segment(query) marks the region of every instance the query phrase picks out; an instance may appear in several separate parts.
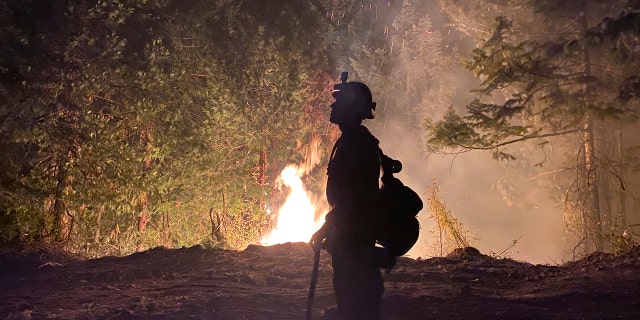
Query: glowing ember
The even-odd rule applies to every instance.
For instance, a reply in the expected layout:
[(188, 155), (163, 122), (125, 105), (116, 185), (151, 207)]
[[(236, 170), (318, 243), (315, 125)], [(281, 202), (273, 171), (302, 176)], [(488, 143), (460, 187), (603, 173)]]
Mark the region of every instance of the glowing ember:
[(316, 222), (315, 215), (315, 208), (308, 196), (302, 182), (301, 175), (305, 171), (295, 166), (287, 166), (281, 173), (280, 177), (285, 185), (287, 185), (291, 190), (284, 204), (278, 212), (277, 221), (275, 227), (270, 234), (259, 242), (263, 245), (272, 245), (289, 242), (309, 242), (311, 235), (321, 226), (323, 218)]

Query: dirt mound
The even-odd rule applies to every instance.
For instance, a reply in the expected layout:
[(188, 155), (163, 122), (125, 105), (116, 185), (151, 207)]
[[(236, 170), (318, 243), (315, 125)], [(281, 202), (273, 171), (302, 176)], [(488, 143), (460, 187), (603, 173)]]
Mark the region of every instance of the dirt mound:
[[(305, 243), (289, 243), (270, 247), (250, 246), (244, 251), (213, 250), (196, 247), (177, 249), (158, 248), (122, 257), (109, 257), (87, 260), (52, 253), (48, 255), (3, 253), (0, 262), (0, 312), (4, 319), (299, 319), (304, 318), (313, 252)], [(560, 266), (534, 265), (509, 259), (495, 259), (472, 248), (458, 249), (445, 257), (419, 260), (401, 258), (391, 273), (385, 273), (386, 296), (382, 306), (386, 319), (640, 319), (640, 247), (618, 256), (598, 254)], [(331, 281), (330, 255), (322, 252), (313, 318), (319, 319), (334, 303)]]
[(63, 250), (60, 246), (53, 244), (34, 242), (27, 246), (19, 245), (11, 247), (4, 247), (0, 252), (0, 278), (11, 277), (33, 273), (38, 273), (40, 269), (51, 267), (57, 267), (85, 260), (81, 256), (72, 254)]
[(455, 259), (477, 259), (487, 257), (483, 255), (482, 255), (479, 250), (473, 247), (465, 247), (463, 248), (457, 248), (455, 249), (445, 257)]

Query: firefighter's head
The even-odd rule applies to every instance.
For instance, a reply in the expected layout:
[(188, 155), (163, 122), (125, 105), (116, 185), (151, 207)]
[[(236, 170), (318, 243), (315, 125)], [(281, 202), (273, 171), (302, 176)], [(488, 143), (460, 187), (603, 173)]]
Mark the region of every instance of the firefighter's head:
[(347, 125), (360, 124), (365, 119), (373, 119), (375, 111), (376, 103), (372, 101), (372, 95), (371, 91), (364, 83), (358, 82), (350, 82), (336, 84), (333, 96), (336, 100), (331, 106), (331, 116), (330, 121), (339, 125)]

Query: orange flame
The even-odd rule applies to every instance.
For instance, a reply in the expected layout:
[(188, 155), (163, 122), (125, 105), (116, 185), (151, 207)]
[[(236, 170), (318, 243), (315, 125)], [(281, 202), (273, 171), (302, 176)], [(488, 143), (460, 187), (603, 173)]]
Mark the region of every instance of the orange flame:
[(291, 190), (284, 204), (279, 210), (275, 227), (270, 234), (259, 242), (263, 245), (272, 245), (289, 242), (308, 242), (312, 234), (320, 228), (322, 221), (316, 221), (315, 216), (316, 209), (309, 197), (302, 182), (301, 177), (304, 171), (295, 166), (291, 165), (282, 170), (280, 177), (283, 183), (288, 186)]
[[(282, 207), (278, 210), (276, 223), (274, 229), (265, 237), (259, 243), (266, 246), (289, 242), (308, 242), (315, 231), (320, 228), (324, 220), (324, 214), (316, 218), (317, 207), (309, 196), (301, 178), (314, 167), (320, 163), (320, 153), (318, 152), (321, 140), (319, 136), (314, 136), (306, 147), (306, 157), (305, 161), (301, 166), (289, 165), (281, 172), (280, 177), (281, 182), (290, 188), (290, 192), (287, 197)], [(320, 209), (325, 206), (319, 205)]]

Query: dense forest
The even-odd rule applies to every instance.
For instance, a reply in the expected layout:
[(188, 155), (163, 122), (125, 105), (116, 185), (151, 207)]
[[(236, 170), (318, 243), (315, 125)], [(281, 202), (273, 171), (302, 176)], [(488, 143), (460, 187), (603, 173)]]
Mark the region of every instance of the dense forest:
[[(285, 196), (275, 180), (287, 164), (305, 162), (311, 148), (326, 159), (339, 132), (327, 122), (332, 86), (342, 70), (350, 71), (352, 79), (367, 82), (377, 98), (379, 109), (373, 129), (419, 131), (420, 140), (412, 143), (419, 154), (458, 154), (475, 150), (490, 152), (509, 172), (521, 172), (499, 186), (504, 195), (522, 175), (539, 177), (532, 181), (540, 191), (550, 192), (564, 216), (568, 247), (583, 253), (624, 250), (639, 240), (640, 146), (637, 141), (640, 94), (640, 1), (534, 1), (530, 0), (418, 1), (285, 0), (274, 1), (194, 0), (76, 1), (10, 0), (0, 4), (0, 241), (4, 243), (42, 241), (88, 256), (121, 255), (158, 246), (173, 247), (200, 245), (237, 249), (257, 241), (272, 225), (266, 208), (277, 208)], [(452, 218), (440, 219), (447, 210), (432, 191), (437, 206), (428, 209), (448, 237), (440, 237), (440, 246), (460, 244), (450, 237), (462, 228)], [(319, 196), (323, 191), (325, 167), (309, 165), (304, 179), (308, 189)]]

